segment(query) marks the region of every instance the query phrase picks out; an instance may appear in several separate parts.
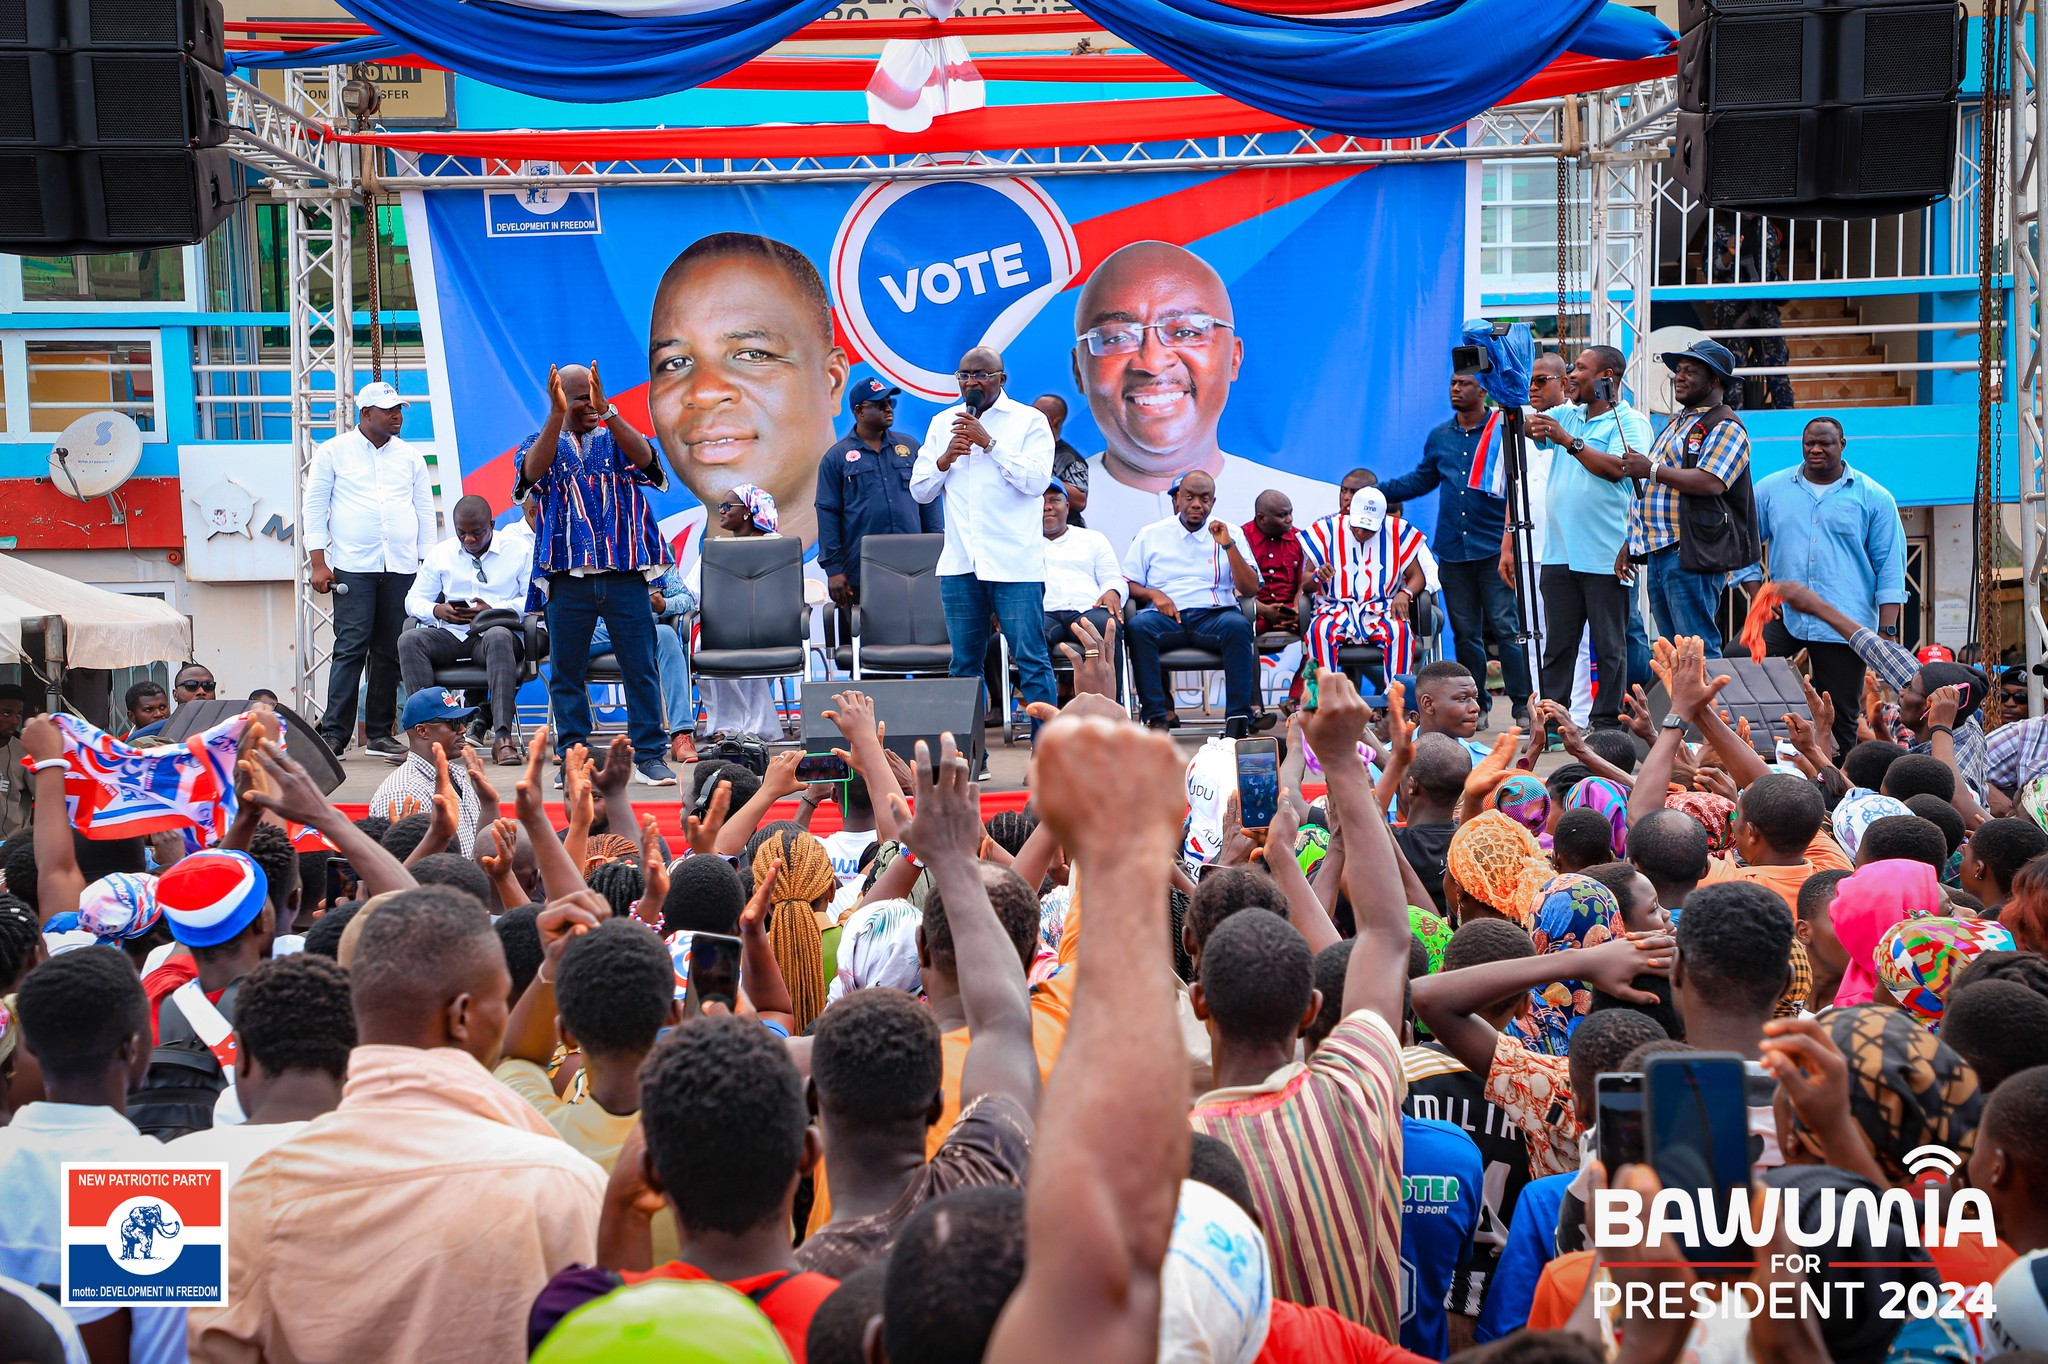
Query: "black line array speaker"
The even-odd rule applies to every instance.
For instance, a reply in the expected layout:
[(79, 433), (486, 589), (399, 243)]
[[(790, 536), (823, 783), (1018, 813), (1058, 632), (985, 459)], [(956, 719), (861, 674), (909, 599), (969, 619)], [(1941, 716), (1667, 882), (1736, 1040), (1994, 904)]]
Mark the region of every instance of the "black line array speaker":
[(1965, 57), (1962, 7), (1923, 0), (1769, 0), (1683, 0), (1675, 172), (1688, 191), (1712, 205), (1764, 209), (1785, 216), (1867, 217), (1924, 207), (1948, 195), (1953, 174), (1959, 91)]
[(914, 745), (919, 738), (927, 741), (933, 761), (937, 761), (940, 734), (951, 731), (976, 765), (982, 758), (985, 714), (981, 678), (937, 678), (880, 680), (808, 685), (803, 690), (802, 735), (806, 752), (826, 752), (845, 743), (837, 727), (822, 714), (832, 708), (831, 695), (849, 690), (863, 693), (871, 699), (878, 724), (884, 728), (884, 746), (914, 766)]
[(0, 0), (0, 251), (28, 254), (156, 249), (197, 243), (230, 214), (242, 195), (235, 164), (220, 148), (230, 134), (230, 93), (223, 70), (221, 0)]

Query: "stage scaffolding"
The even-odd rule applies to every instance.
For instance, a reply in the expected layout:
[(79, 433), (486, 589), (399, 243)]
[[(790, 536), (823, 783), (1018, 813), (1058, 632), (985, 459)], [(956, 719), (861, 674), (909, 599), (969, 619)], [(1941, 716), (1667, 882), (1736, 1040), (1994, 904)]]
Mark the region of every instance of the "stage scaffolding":
[[(589, 161), (544, 173), (523, 162), (400, 152), (326, 140), (321, 132), (347, 120), (336, 102), (347, 68), (287, 71), (281, 103), (234, 79), (234, 153), (261, 179), (259, 187), (290, 206), (291, 384), (296, 497), (315, 447), (351, 422), (354, 361), (350, 316), (353, 209), (372, 183), (379, 194), (545, 184), (564, 189), (1219, 171), (1583, 156), (1591, 177), (1586, 289), (1571, 302), (1589, 312), (1592, 333), (1629, 352), (1632, 377), (1643, 373), (1655, 269), (1658, 178), (1673, 143), (1675, 81), (1664, 80), (1488, 110), (1460, 128), (1431, 137), (1380, 141), (1300, 130), (1163, 143), (981, 150), (957, 157), (894, 154), (842, 158), (786, 157)], [(2038, 0), (2012, 0), (2013, 33), (2027, 37), (2011, 45), (2013, 103), (2007, 202), (2014, 307), (2011, 327), (2020, 465), (2027, 657), (2041, 659), (2048, 642), (2040, 591), (2048, 570), (2048, 466), (2044, 466), (2040, 280), (2041, 138), (2035, 78), (2044, 51)], [(295, 704), (307, 716), (321, 713), (331, 647), (332, 600), (307, 591), (310, 568), (301, 535), (295, 585), (300, 604)], [(2041, 678), (2031, 679), (2034, 713), (2041, 713)]]

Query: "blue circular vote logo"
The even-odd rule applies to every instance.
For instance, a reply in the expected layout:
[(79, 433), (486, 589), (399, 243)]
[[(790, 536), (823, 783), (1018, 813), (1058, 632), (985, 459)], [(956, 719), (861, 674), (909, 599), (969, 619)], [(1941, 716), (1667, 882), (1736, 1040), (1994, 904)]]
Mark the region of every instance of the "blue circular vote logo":
[(898, 182), (873, 185), (859, 196), (840, 225), (833, 247), (830, 272), (834, 301), (851, 338), (864, 357), (891, 382), (930, 400), (950, 403), (959, 395), (954, 373), (960, 356), (977, 345), (1004, 348), (1078, 271), (1079, 254), (1072, 228), (1050, 196), (1036, 184), (1013, 178), (970, 181)]

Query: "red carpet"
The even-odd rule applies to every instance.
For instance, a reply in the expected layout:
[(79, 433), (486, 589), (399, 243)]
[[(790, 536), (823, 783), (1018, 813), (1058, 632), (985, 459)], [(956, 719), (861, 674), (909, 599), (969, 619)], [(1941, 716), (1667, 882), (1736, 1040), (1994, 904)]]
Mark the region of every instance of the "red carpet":
[[(654, 816), (659, 830), (665, 839), (679, 842), (682, 836), (681, 823), (685, 810), (676, 800), (634, 802), (636, 817)], [(984, 820), (998, 812), (1024, 809), (1029, 792), (1019, 791), (985, 793), (980, 800)], [(810, 823), (811, 832), (821, 836), (841, 829), (841, 820), (837, 805), (828, 802), (819, 806)], [(766, 822), (797, 818), (799, 801), (793, 797), (773, 805)], [(336, 807), (351, 819), (360, 819), (368, 813), (367, 804), (338, 802)], [(546, 807), (549, 820), (558, 829), (566, 824), (567, 816), (561, 803), (551, 803)], [(510, 818), (512, 807), (509, 798), (504, 801), (504, 814)]]

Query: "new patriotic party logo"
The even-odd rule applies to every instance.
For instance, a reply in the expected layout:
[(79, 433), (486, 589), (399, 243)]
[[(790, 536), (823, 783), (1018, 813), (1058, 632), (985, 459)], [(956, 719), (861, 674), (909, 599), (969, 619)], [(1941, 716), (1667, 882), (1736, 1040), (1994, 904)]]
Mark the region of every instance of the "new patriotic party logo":
[(959, 392), (954, 373), (961, 355), (978, 345), (1003, 349), (1079, 271), (1079, 252), (1071, 225), (1043, 187), (1017, 178), (969, 181), (893, 182), (873, 185), (858, 197), (839, 227), (832, 250), (830, 272), (835, 305), (856, 347), (889, 381), (932, 401), (952, 402)]
[(225, 1305), (226, 1299), (227, 1228), (226, 1221), (227, 1177), (225, 1164), (66, 1163), (62, 1165), (61, 1300), (64, 1306), (127, 1305)]

